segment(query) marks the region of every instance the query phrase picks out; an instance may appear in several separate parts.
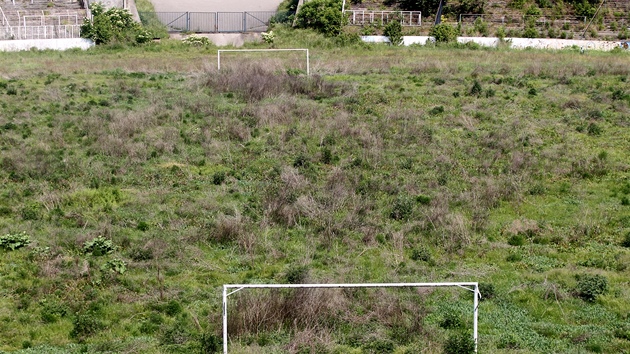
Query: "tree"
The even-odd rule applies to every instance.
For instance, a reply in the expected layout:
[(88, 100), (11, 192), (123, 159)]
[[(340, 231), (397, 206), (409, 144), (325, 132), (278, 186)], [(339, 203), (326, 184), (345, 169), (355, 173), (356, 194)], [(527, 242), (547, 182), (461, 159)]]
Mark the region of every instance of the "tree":
[(399, 0), (398, 3), (399, 7), (403, 10), (410, 11), (421, 11), (423, 16), (430, 14), (435, 14), (437, 11), (439, 6), (440, 0)]
[(106, 44), (115, 41), (119, 42), (144, 43), (151, 39), (149, 32), (144, 29), (140, 24), (134, 21), (132, 16), (127, 10), (118, 8), (111, 8), (107, 10), (99, 3), (95, 3), (89, 6), (93, 17), (91, 20), (86, 19), (81, 28), (81, 37), (91, 39), (97, 44)]
[(302, 28), (311, 28), (327, 36), (335, 36), (341, 33), (342, 23), (345, 20), (342, 16), (342, 0), (312, 0), (302, 5), (297, 16), (297, 27)]

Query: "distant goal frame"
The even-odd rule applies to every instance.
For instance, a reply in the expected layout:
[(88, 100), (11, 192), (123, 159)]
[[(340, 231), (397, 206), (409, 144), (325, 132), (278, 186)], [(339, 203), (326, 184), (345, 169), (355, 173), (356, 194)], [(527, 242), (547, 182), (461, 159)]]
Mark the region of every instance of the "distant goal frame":
[(221, 53), (230, 52), (281, 52), (300, 51), (305, 52), (306, 62), (306, 68), (307, 76), (310, 76), (310, 56), (309, 49), (299, 48), (294, 49), (223, 49), (217, 51), (217, 70), (220, 71), (221, 69)]
[[(474, 293), (473, 306), (473, 330), (474, 350), (477, 354), (478, 338), (478, 309), (481, 296), (478, 282), (443, 282), (441, 283), (351, 283), (329, 284), (224, 284), (222, 293), (223, 301), (223, 353), (228, 354), (228, 297), (244, 289), (255, 289), (268, 288), (272, 289), (285, 288), (382, 288), (401, 288), (442, 287), (459, 287)], [(237, 289), (229, 292), (228, 289)]]

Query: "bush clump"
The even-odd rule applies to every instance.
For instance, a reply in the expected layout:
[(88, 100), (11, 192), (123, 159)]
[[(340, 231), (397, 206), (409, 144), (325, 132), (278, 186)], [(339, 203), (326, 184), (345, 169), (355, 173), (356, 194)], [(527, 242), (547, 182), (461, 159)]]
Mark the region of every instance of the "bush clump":
[(90, 5), (90, 10), (92, 14), (92, 19), (86, 19), (80, 29), (81, 37), (93, 40), (97, 44), (105, 44), (115, 42), (139, 44), (148, 42), (151, 38), (150, 33), (142, 27), (139, 23), (135, 22), (131, 14), (128, 10), (119, 8), (111, 8), (106, 10), (100, 3), (95, 3)]
[(458, 32), (457, 28), (447, 24), (442, 23), (432, 27), (429, 33), (430, 36), (434, 37), (437, 43), (453, 43), (457, 41)]
[(100, 256), (112, 253), (116, 250), (116, 247), (111, 240), (105, 238), (105, 237), (100, 236), (92, 240), (85, 242), (83, 249), (84, 253), (89, 254), (96, 256)]
[(398, 46), (402, 44), (403, 40), (402, 25), (397, 16), (385, 26), (383, 34), (388, 37), (390, 41), (391, 45)]
[(341, 33), (343, 17), (341, 12), (342, 4), (342, 0), (313, 0), (305, 3), (301, 8), (297, 16), (296, 24), (298, 28), (308, 28), (313, 29), (327, 36), (335, 36)]
[(473, 337), (468, 333), (464, 331), (459, 331), (455, 333), (450, 335), (444, 345), (444, 354), (469, 354), (475, 352), (475, 343)]
[(577, 296), (585, 301), (590, 302), (594, 302), (598, 296), (606, 293), (608, 288), (608, 282), (606, 277), (597, 274), (593, 275), (589, 274), (584, 274), (580, 275), (576, 275), (577, 282), (576, 291)]
[(20, 233), (12, 234), (6, 234), (0, 237), (0, 248), (11, 251), (27, 246), (31, 242), (29, 236), (24, 232)]

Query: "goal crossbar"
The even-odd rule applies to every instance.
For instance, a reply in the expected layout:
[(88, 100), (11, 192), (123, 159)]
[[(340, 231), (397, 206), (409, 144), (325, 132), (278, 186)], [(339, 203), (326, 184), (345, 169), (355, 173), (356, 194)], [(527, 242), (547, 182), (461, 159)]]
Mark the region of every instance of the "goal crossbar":
[[(278, 288), (399, 288), (422, 287), (459, 287), (474, 293), (473, 306), (473, 338), (475, 345), (475, 352), (477, 352), (478, 334), (477, 335), (478, 323), (478, 307), (481, 296), (479, 289), (478, 282), (446, 282), (442, 283), (351, 283), (329, 284), (227, 284), (223, 285), (223, 353), (228, 354), (228, 330), (227, 325), (228, 321), (227, 304), (228, 296), (245, 289)], [(231, 288), (236, 290), (229, 291)]]
[(309, 49), (239, 49), (235, 50), (217, 50), (217, 70), (221, 71), (221, 53), (230, 52), (278, 52), (297, 51), (301, 51), (305, 52), (306, 58), (306, 66), (307, 76), (311, 75), (310, 74), (310, 62)]

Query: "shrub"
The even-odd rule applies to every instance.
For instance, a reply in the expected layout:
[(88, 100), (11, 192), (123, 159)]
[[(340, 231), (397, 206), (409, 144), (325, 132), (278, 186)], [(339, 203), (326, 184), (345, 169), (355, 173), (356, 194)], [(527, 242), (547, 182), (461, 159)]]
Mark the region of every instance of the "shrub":
[(429, 250), (423, 247), (419, 247), (421, 248), (416, 248), (412, 250), (411, 257), (412, 260), (417, 261), (431, 262), (431, 254)]
[(73, 321), (73, 328), (70, 333), (70, 337), (76, 339), (80, 342), (82, 342), (88, 337), (95, 334), (104, 327), (103, 325), (95, 315), (94, 313), (89, 312), (85, 313), (80, 313), (76, 315)]
[(130, 12), (126, 9), (112, 8), (106, 10), (100, 3), (94, 3), (89, 6), (92, 14), (92, 19), (86, 19), (80, 28), (81, 37), (91, 39), (97, 44), (105, 44), (113, 42), (130, 43), (143, 43), (147, 42), (151, 39), (151, 35), (138, 23), (134, 21)]
[(481, 35), (485, 37), (489, 36), (489, 31), (487, 23), (483, 20), (484, 19), (480, 17), (475, 20), (474, 25), (475, 31), (477, 32)]
[(475, 352), (475, 343), (473, 337), (468, 332), (460, 331), (450, 335), (444, 345), (444, 354), (469, 354)]
[(399, 7), (403, 10), (412, 11), (422, 11), (423, 17), (427, 14), (434, 14), (438, 8), (440, 0), (398, 0), (397, 2)]
[(287, 272), (285, 276), (287, 283), (292, 284), (298, 284), (302, 283), (307, 279), (309, 270), (307, 266), (294, 266), (296, 267), (291, 267)]
[(476, 80), (475, 80), (469, 91), (470, 95), (473, 96), (480, 96), (483, 90), (481, 84)]
[(512, 246), (523, 246), (525, 243), (525, 239), (524, 235), (520, 234), (515, 234), (517, 235), (512, 235), (508, 240), (508, 244)]
[(434, 37), (437, 43), (452, 43), (457, 40), (458, 32), (457, 28), (447, 24), (442, 23), (432, 27), (429, 33), (430, 36)]
[(296, 24), (298, 28), (311, 28), (327, 36), (335, 36), (341, 33), (343, 18), (341, 12), (342, 4), (342, 0), (313, 0), (303, 4), (297, 16), (297, 20)]
[(462, 328), (463, 326), (463, 322), (460, 316), (454, 313), (450, 312), (445, 315), (445, 316), (439, 324), (440, 327), (446, 329), (455, 329)]
[(491, 283), (479, 283), (479, 291), (481, 294), (481, 301), (486, 300), (494, 298), (496, 294), (495, 288), (493, 284)]
[(112, 241), (101, 236), (100, 236), (92, 240), (85, 242), (83, 249), (84, 253), (91, 254), (95, 256), (100, 256), (114, 252), (116, 248)]
[(403, 41), (402, 30), (402, 25), (398, 17), (395, 17), (385, 26), (384, 31), (384, 35), (388, 37), (392, 45), (397, 46), (401, 45)]
[(405, 196), (398, 196), (393, 205), (392, 209), (390, 213), (390, 218), (397, 220), (403, 220), (408, 219), (413, 211), (413, 200)]
[(628, 232), (625, 237), (621, 244), (624, 247), (630, 248), (630, 232)]
[(588, 302), (594, 302), (598, 295), (606, 293), (608, 286), (608, 282), (606, 277), (597, 274), (593, 275), (587, 274), (580, 275), (576, 275), (577, 282), (576, 291), (577, 296), (584, 300)]
[(122, 260), (118, 259), (114, 259), (106, 262), (101, 268), (101, 270), (106, 271), (110, 271), (121, 275), (125, 273), (127, 269), (126, 267), (126, 263)]
[(20, 233), (12, 234), (6, 234), (0, 237), (0, 248), (7, 250), (11, 250), (11, 251), (27, 246), (31, 242), (29, 236), (24, 232)]
[(201, 36), (197, 35), (191, 35), (182, 40), (183, 43), (192, 46), (201, 47), (208, 46), (210, 43), (208, 38), (206, 37)]

